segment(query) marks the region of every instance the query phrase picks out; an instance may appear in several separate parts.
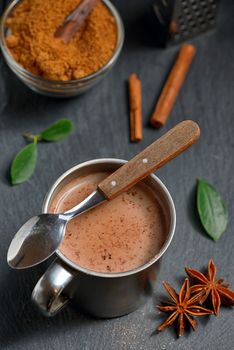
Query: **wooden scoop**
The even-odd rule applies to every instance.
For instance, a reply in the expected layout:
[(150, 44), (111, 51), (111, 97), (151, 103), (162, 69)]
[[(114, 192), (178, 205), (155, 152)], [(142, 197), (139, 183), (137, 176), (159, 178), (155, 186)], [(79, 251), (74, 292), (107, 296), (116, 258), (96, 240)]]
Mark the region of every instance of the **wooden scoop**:
[(70, 40), (82, 26), (85, 20), (88, 16), (97, 3), (98, 0), (82, 0), (80, 4), (66, 17), (62, 25), (57, 28), (54, 34), (55, 39), (56, 38), (60, 38), (61, 39), (67, 44)]

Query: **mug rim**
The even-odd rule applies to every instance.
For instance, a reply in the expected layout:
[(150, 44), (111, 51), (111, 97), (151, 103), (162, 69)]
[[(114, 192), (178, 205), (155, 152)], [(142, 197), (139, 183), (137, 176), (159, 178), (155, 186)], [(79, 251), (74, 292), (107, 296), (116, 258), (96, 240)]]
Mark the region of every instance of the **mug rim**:
[[(140, 272), (148, 268), (158, 261), (164, 254), (170, 245), (172, 240), (174, 236), (176, 224), (176, 212), (174, 203), (170, 193), (164, 183), (153, 173), (148, 176), (152, 179), (158, 184), (163, 191), (168, 203), (170, 211), (170, 225), (168, 231), (168, 235), (162, 247), (158, 253), (154, 257), (144, 264), (130, 270), (122, 272), (114, 272), (110, 273), (100, 272), (85, 268), (73, 262), (64, 255), (59, 249), (55, 252), (58, 257), (70, 267), (79, 272), (82, 272), (88, 275), (99, 277), (112, 278), (129, 276)], [(42, 209), (42, 213), (47, 213), (48, 209), (49, 203), (54, 192), (60, 183), (68, 176), (74, 172), (84, 167), (91, 165), (104, 163), (117, 164), (122, 165), (128, 161), (116, 158), (97, 158), (99, 159), (94, 159), (80, 163), (72, 167), (63, 173), (53, 184), (47, 193), (43, 202)]]

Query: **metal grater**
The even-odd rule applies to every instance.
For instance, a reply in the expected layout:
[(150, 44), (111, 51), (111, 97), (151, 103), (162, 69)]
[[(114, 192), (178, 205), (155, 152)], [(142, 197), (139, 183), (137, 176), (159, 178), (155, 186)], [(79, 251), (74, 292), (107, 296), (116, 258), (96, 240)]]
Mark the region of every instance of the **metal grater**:
[(215, 25), (216, 13), (218, 0), (157, 0), (153, 6), (152, 16), (153, 24), (156, 30), (157, 41), (160, 46), (165, 46), (178, 43), (187, 39), (193, 37), (214, 27)]

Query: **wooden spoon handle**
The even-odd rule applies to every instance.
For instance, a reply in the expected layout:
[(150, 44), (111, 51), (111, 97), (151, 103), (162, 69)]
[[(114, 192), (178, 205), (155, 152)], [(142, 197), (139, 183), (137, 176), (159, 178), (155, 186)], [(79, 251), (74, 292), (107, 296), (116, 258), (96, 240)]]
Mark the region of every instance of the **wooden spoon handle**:
[(151, 173), (158, 169), (188, 148), (197, 141), (200, 135), (200, 130), (198, 125), (189, 119), (178, 124), (157, 140), (112, 174), (105, 179), (98, 185), (98, 189), (104, 194), (107, 199), (111, 199), (122, 192), (127, 190), (143, 179)]

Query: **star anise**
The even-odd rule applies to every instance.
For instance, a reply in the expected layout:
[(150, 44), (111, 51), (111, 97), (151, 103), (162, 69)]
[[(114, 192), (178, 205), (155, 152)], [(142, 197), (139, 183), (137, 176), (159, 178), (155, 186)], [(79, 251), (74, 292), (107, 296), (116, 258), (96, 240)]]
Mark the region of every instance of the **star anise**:
[(210, 295), (215, 315), (219, 314), (221, 304), (230, 305), (228, 306), (234, 305), (234, 291), (232, 291), (227, 283), (225, 283), (223, 279), (216, 279), (216, 267), (212, 259), (208, 262), (208, 267), (206, 275), (196, 270), (188, 268), (185, 268), (185, 270), (189, 276), (194, 280), (200, 283), (196, 285), (193, 285), (190, 289), (192, 294), (194, 293), (199, 297), (198, 300), (200, 304), (204, 303), (208, 297)]
[(178, 319), (178, 337), (182, 336), (184, 332), (186, 321), (190, 324), (194, 331), (196, 326), (196, 320), (191, 316), (198, 316), (209, 315), (213, 314), (213, 311), (205, 308), (197, 304), (200, 297), (196, 295), (191, 297), (189, 282), (188, 278), (186, 278), (181, 288), (179, 295), (176, 292), (167, 282), (163, 282), (163, 285), (170, 297), (172, 301), (168, 302), (167, 305), (157, 305), (157, 307), (160, 311), (172, 313), (156, 330), (161, 331), (167, 327), (172, 325)]

